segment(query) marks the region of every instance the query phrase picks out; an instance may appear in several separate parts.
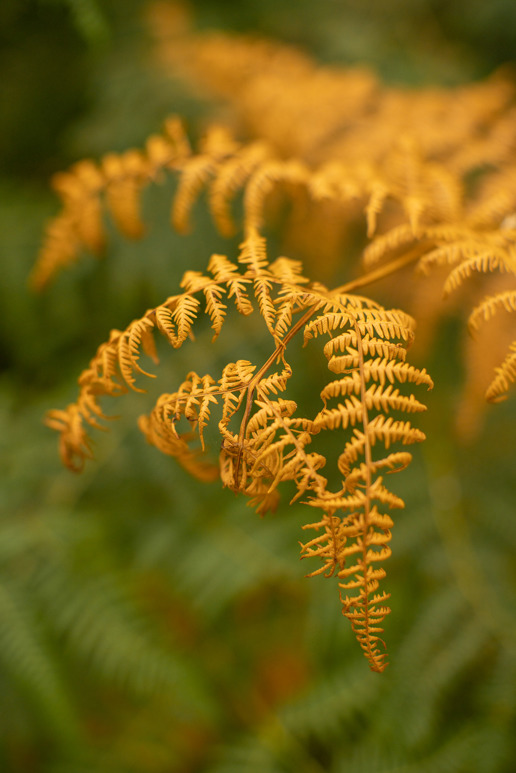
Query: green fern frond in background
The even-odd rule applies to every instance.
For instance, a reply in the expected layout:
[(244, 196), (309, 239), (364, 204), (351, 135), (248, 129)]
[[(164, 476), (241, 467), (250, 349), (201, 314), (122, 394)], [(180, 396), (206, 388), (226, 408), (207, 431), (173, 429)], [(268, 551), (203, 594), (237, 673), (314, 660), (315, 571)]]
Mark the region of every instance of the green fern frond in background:
[[(149, 190), (143, 204), (149, 239), (134, 249), (110, 230), (112, 252), (104, 264), (78, 263), (73, 278), (64, 273), (46, 297), (34, 298), (24, 289), (46, 219), (54, 210), (46, 185), (48, 175), (78, 158), (141, 143), (172, 109), (197, 123), (207, 104), (169, 84), (146, 64), (140, 2), (4, 2), (0, 11), (3, 65), (9, 64), (11, 114), (2, 102), (0, 132), (11, 152), (0, 151), (5, 171), (0, 181), (1, 303), (0, 449), (0, 769), (6, 773), (408, 773), (513, 773), (516, 757), (515, 528), (514, 511), (514, 403), (507, 402), (489, 414), (477, 440), (465, 445), (428, 440), (394, 490), (411, 504), (393, 530), (389, 588), (394, 612), (384, 625), (391, 645), (391, 667), (381, 676), (367, 673), (338, 611), (340, 605), (322, 577), (304, 582), (305, 566), (298, 561), (297, 542), (304, 517), (300, 503), (259, 520), (231, 492), (193, 485), (158, 450), (143, 447), (133, 424), (142, 406), (136, 394), (124, 403), (124, 420), (96, 446), (97, 465), (78, 479), (59, 469), (53, 439), (40, 423), (46, 408), (73, 400), (77, 371), (109, 330), (141, 315), (141, 310), (161, 303), (172, 259), (175, 273), (205, 269), (194, 257), (227, 250), (201, 206), (194, 210), (196, 229), (189, 237), (172, 236), (166, 222), (175, 186), (167, 183), (163, 199)], [(250, 29), (298, 42), (332, 60), (352, 60), (364, 40), (371, 45), (368, 56), (391, 78), (462, 81), (491, 71), (510, 48), (510, 14), (504, 2), (443, 4), (377, 3), (366, 19), (355, 2), (319, 2), (314, 2), (214, 3), (196, 3), (200, 25)], [(449, 361), (424, 363), (441, 386), (430, 393), (426, 423), (455, 421), (460, 339), (452, 314), (435, 332), (435, 350), (447, 346)], [(33, 87), (34, 111), (27, 110), (20, 67), (5, 39), (8, 21), (39, 84)], [(56, 13), (63, 40), (59, 84), (50, 61), (48, 85), (39, 50), (53, 44)], [(172, 366), (161, 363), (160, 387), (167, 388), (196, 365), (182, 349)], [(79, 26), (79, 37), (105, 42), (93, 47), (86, 75), (79, 45), (72, 65), (62, 61)], [(54, 99), (69, 90), (58, 127), (42, 139), (45, 120), (38, 105), (51, 104), (54, 121), (59, 112)], [(207, 372), (223, 364), (225, 352), (210, 354), (211, 327), (199, 333)], [(264, 355), (255, 326), (245, 317), (246, 346), (241, 358)], [(463, 35), (458, 47), (440, 45), (454, 30)], [(24, 14), (38, 6), (40, 33)], [(224, 344), (233, 352), (240, 344), (228, 330)], [(160, 394), (151, 383), (149, 400)]]
[(54, 3), (67, 7), (77, 29), (88, 43), (95, 44), (106, 42), (109, 36), (109, 24), (103, 12), (102, 5), (95, 0), (40, 0), (40, 2)]

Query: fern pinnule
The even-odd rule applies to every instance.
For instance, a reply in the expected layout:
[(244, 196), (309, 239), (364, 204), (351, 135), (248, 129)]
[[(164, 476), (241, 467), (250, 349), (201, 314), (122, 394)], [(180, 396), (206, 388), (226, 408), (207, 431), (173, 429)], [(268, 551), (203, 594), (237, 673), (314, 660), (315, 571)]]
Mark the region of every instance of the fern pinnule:
[(140, 239), (146, 230), (141, 215), (141, 193), (147, 181), (149, 172), (147, 160), (142, 152), (135, 150), (130, 150), (121, 155), (109, 154), (102, 159), (101, 167), (106, 183), (106, 199), (107, 207), (116, 225), (122, 234), (132, 239)]
[(176, 408), (176, 395), (162, 394), (152, 412), (147, 416), (141, 416), (138, 421), (139, 428), (149, 443), (157, 448), (162, 452), (172, 457), (191, 475), (202, 482), (211, 482), (218, 478), (219, 472), (218, 467), (203, 454), (203, 450), (192, 446), (192, 441), (196, 440), (197, 436), (195, 432), (177, 432), (173, 413)]
[(475, 332), (483, 322), (486, 322), (501, 310), (512, 312), (516, 311), (516, 290), (504, 291), (488, 296), (473, 309), (468, 319), (468, 326), (471, 332)]
[[(400, 248), (410, 244), (414, 242), (416, 238), (410, 224), (406, 223), (402, 223), (393, 227), (386, 232), (377, 236), (368, 244), (363, 253), (362, 257), (362, 261), (365, 268), (370, 268), (387, 257), (391, 257), (388, 253), (393, 253)], [(421, 233), (418, 238), (421, 239)]]
[(510, 346), (507, 354), (504, 360), (499, 367), (495, 369), (495, 375), (486, 392), (486, 399), (490, 402), (499, 402), (506, 399), (508, 390), (512, 384), (516, 383), (516, 340)]
[(230, 211), (231, 201), (253, 173), (258, 168), (271, 156), (271, 150), (266, 143), (259, 141), (245, 146), (226, 161), (222, 163), (215, 178), (209, 187), (208, 195), (210, 211), (220, 233), (225, 236), (233, 236), (238, 230)]
[(246, 316), (252, 313), (253, 307), (248, 295), (246, 287), (251, 281), (250, 277), (242, 276), (239, 272), (239, 267), (228, 260), (227, 256), (221, 255), (212, 255), (207, 269), (213, 274), (217, 284), (226, 284), (228, 295), (228, 299), (234, 297), (236, 307), (240, 314)]
[(264, 223), (264, 210), (266, 198), (277, 185), (306, 185), (308, 178), (308, 171), (303, 163), (297, 160), (283, 161), (271, 160), (261, 164), (251, 176), (246, 186), (244, 196), (244, 221), (246, 228), (260, 231)]
[(445, 297), (460, 286), (466, 279), (470, 278), (473, 272), (484, 273), (493, 272), (497, 270), (501, 272), (515, 272), (516, 266), (509, 266), (506, 256), (494, 254), (491, 250), (479, 253), (468, 259), (463, 261), (454, 269), (449, 274), (445, 282), (443, 290)]
[(102, 221), (99, 195), (105, 183), (105, 179), (101, 170), (91, 160), (85, 160), (74, 165), (68, 172), (55, 174), (53, 181), (53, 187), (63, 201), (66, 209), (73, 220), (77, 233), (78, 240), (95, 253), (101, 253), (105, 246), (105, 235)]
[(171, 218), (172, 225), (178, 233), (186, 233), (190, 231), (190, 213), (199, 195), (210, 179), (215, 175), (218, 165), (218, 158), (209, 153), (202, 155), (196, 155), (184, 162), (181, 169), (178, 187), (172, 203)]
[(59, 432), (59, 451), (62, 462), (68, 469), (78, 472), (82, 471), (86, 459), (93, 459), (90, 439), (84, 427), (83, 421), (85, 414), (80, 403), (70, 405), (64, 410), (52, 410), (47, 412), (45, 422), (48, 427)]

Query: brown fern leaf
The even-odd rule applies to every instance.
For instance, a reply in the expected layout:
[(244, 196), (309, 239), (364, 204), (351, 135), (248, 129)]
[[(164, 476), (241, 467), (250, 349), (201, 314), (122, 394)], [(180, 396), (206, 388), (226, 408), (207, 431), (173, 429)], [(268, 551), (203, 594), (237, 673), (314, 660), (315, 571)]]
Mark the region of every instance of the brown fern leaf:
[(41, 289), (52, 280), (58, 270), (76, 260), (81, 249), (85, 248), (97, 255), (102, 254), (106, 240), (102, 219), (105, 196), (108, 208), (118, 228), (129, 238), (140, 238), (145, 230), (140, 215), (140, 196), (144, 187), (159, 177), (160, 173), (171, 169), (191, 152), (178, 118), (169, 118), (165, 124), (164, 136), (149, 138), (145, 151), (129, 150), (121, 155), (107, 154), (99, 165), (91, 161), (84, 161), (72, 167), (69, 171), (55, 175), (52, 185), (62, 200), (62, 211), (47, 224), (46, 237), (31, 275), (30, 282), (35, 289)]
[(140, 209), (141, 192), (148, 181), (149, 172), (148, 161), (142, 152), (131, 150), (122, 155), (109, 154), (102, 159), (102, 170), (107, 181), (106, 190), (107, 205), (115, 223), (121, 232), (129, 238), (136, 239), (141, 238), (146, 230), (141, 218)]
[(191, 475), (202, 482), (212, 482), (218, 478), (218, 467), (205, 458), (200, 450), (190, 448), (189, 441), (196, 436), (191, 433), (177, 433), (173, 424), (168, 420), (170, 408), (170, 395), (164, 393), (159, 400), (154, 410), (149, 417), (141, 416), (138, 423), (141, 431), (149, 443), (155, 446), (164, 453), (171, 456)]
[(84, 415), (80, 411), (80, 407), (73, 403), (64, 410), (53, 410), (48, 412), (45, 421), (47, 426), (59, 432), (59, 450), (62, 462), (71, 470), (78, 472), (82, 471), (85, 460), (93, 458), (90, 441), (83, 424)]
[(37, 291), (41, 291), (47, 286), (58, 271), (76, 261), (81, 244), (75, 224), (75, 219), (67, 211), (55, 218), (46, 225), (44, 243), (40, 250), (37, 261), (30, 275), (30, 283), (32, 288)]
[(105, 183), (104, 174), (92, 161), (87, 160), (75, 164), (69, 172), (58, 174), (54, 177), (53, 186), (62, 199), (66, 208), (74, 219), (78, 238), (85, 247), (95, 253), (100, 254), (105, 246), (105, 237), (100, 206), (99, 195)]
[(246, 185), (244, 197), (244, 225), (246, 229), (260, 231), (264, 223), (264, 208), (266, 198), (277, 185), (301, 185), (306, 186), (309, 178), (309, 174), (306, 166), (297, 160), (284, 162), (271, 160), (262, 164), (253, 174)]
[(516, 341), (514, 341), (509, 348), (509, 352), (500, 367), (496, 369), (496, 374), (486, 392), (486, 399), (490, 402), (499, 402), (507, 398), (506, 393), (512, 384), (516, 382)]
[(277, 315), (271, 290), (273, 286), (274, 278), (267, 269), (268, 265), (265, 240), (256, 229), (250, 229), (241, 247), (239, 262), (249, 267), (248, 275), (253, 279), (254, 292), (262, 316), (270, 333), (274, 338), (275, 319)]
[(218, 284), (225, 284), (228, 292), (228, 298), (234, 297), (236, 306), (240, 313), (246, 316), (253, 312), (253, 307), (247, 293), (246, 285), (252, 282), (250, 278), (243, 276), (239, 273), (239, 267), (229, 261), (226, 256), (213, 254), (208, 265), (208, 269), (213, 275)]
[(474, 309), (471, 313), (468, 322), (468, 326), (472, 332), (478, 329), (482, 322), (486, 322), (490, 319), (500, 310), (504, 310), (509, 312), (516, 311), (516, 290), (509, 290), (487, 297), (478, 305)]
[[(386, 656), (381, 635), (389, 594), (380, 587), (390, 553), (392, 513), (404, 503), (386, 484), (389, 475), (405, 469), (412, 459), (405, 447), (424, 439), (423, 433), (405, 418), (426, 408), (411, 392), (415, 386), (433, 387), (428, 371), (411, 366), (406, 355), (414, 337), (414, 320), (402, 310), (387, 308), (355, 291), (391, 276), (404, 292), (400, 269), (417, 264), (425, 293), (443, 270), (445, 293), (481, 285), (484, 301), (476, 301), (468, 324), (473, 331), (489, 319), (516, 310), (516, 292), (490, 282), (516, 274), (515, 85), (506, 74), (496, 74), (482, 83), (447, 90), (385, 87), (367, 70), (320, 67), (295, 49), (265, 41), (213, 33), (196, 35), (180, 31), (166, 54), (168, 64), (232, 105), (242, 136), (217, 126), (208, 129), (194, 154), (177, 119), (169, 119), (161, 136), (151, 136), (142, 149), (79, 163), (53, 180), (63, 208), (49, 225), (32, 281), (40, 288), (84, 249), (101, 255), (105, 246), (104, 210), (123, 234), (136, 239), (145, 231), (140, 209), (144, 189), (174, 173), (179, 179), (171, 210), (174, 228), (186, 232), (195, 204), (204, 193), (214, 223), (222, 235), (242, 234), (238, 256), (211, 255), (206, 272), (186, 271), (177, 292), (121, 330), (113, 330), (80, 376), (78, 400), (64, 410), (49, 412), (46, 423), (59, 432), (62, 461), (78, 471), (93, 453), (88, 431), (105, 427), (104, 398), (139, 391), (146, 357), (157, 363), (155, 333), (160, 333), (175, 350), (194, 340), (195, 325), (211, 326), (214, 340), (228, 329), (228, 319), (256, 311), (263, 323), (267, 349), (261, 362), (226, 357), (217, 376), (192, 371), (179, 377), (175, 392), (161, 395), (151, 413), (138, 422), (147, 440), (201, 480), (219, 479), (233, 491), (243, 493), (261, 515), (276, 507), (281, 489), (319, 514), (306, 528), (315, 533), (301, 548), (301, 555), (320, 561), (311, 574), (336, 577), (344, 613), (374, 671), (385, 669)], [(310, 351), (322, 348), (331, 376), (320, 392), (322, 404), (306, 416), (294, 398), (298, 371), (287, 362), (287, 351), (298, 334)], [(333, 291), (304, 275), (300, 263), (283, 256), (269, 262), (264, 228), (280, 224), (286, 252), (312, 259), (316, 280), (334, 275), (355, 277)], [(513, 342), (488, 391), (488, 400), (501, 400), (516, 378), (516, 346)], [(331, 460), (323, 453), (328, 435), (342, 438), (331, 478), (322, 475)], [(243, 214), (239, 223), (232, 209), (237, 196), (242, 199)], [(432, 297), (435, 319), (443, 313)]]
[(245, 146), (236, 152), (234, 156), (220, 164), (218, 172), (209, 189), (209, 204), (212, 215), (220, 233), (225, 236), (231, 236), (236, 233), (237, 228), (230, 211), (231, 201), (258, 167), (262, 165), (271, 154), (271, 150), (267, 144), (262, 142), (256, 142)]
[(232, 156), (237, 149), (238, 146), (225, 127), (214, 126), (209, 129), (201, 142), (199, 154), (185, 160), (180, 167), (180, 175), (178, 188), (172, 205), (171, 220), (174, 227), (179, 233), (187, 233), (190, 229), (189, 217), (192, 208), (202, 190), (206, 188), (210, 179), (214, 178), (225, 159)]
[[(420, 412), (426, 407), (412, 395), (405, 395), (392, 386), (400, 375), (399, 383), (433, 384), (427, 373), (410, 366), (404, 361), (406, 344), (411, 342), (413, 322), (407, 315), (354, 299), (341, 296), (343, 311), (324, 313), (305, 326), (305, 341), (320, 335), (334, 335), (324, 349), (330, 367), (334, 366), (335, 351), (345, 351), (348, 359), (343, 377), (329, 383), (320, 394), (325, 406), (314, 419), (312, 431), (353, 429), (338, 460), (338, 468), (344, 478), (342, 490), (332, 493), (321, 487), (307, 500), (309, 505), (323, 510), (323, 519), (310, 527), (325, 532), (302, 546), (302, 557), (320, 557), (326, 563), (312, 574), (338, 575), (341, 592), (342, 607), (373, 670), (382, 671), (386, 664), (386, 654), (380, 650), (381, 623), (390, 610), (384, 603), (389, 595), (385, 592), (377, 593), (380, 581), (385, 575), (384, 569), (376, 565), (390, 556), (389, 542), (392, 519), (378, 508), (403, 508), (403, 501), (384, 486), (379, 471), (395, 472), (405, 468), (412, 457), (406, 452), (392, 452), (383, 457), (373, 458), (375, 447), (381, 444), (388, 450), (392, 443), (410, 444), (424, 439), (424, 434), (408, 422), (392, 419), (390, 412)], [(339, 400), (337, 407), (326, 407), (330, 400)], [(383, 357), (375, 356), (381, 349)]]

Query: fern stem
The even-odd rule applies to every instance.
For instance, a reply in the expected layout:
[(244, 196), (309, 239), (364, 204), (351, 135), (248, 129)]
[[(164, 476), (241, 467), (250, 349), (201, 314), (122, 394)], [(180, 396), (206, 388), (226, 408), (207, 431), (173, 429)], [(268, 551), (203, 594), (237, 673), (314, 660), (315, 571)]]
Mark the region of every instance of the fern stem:
[[(255, 374), (247, 386), (247, 392), (246, 405), (239, 432), (238, 443), (239, 449), (235, 465), (234, 482), (238, 489), (238, 479), (246, 429), (252, 409), (255, 391), (257, 386), (269, 369), (278, 359), (282, 357), (288, 344), (304, 327), (319, 308), (315, 305), (307, 310), (289, 331), (282, 340), (277, 343), (276, 347), (266, 361)], [(357, 289), (373, 283), (394, 273), (420, 258), (420, 250), (414, 250), (376, 269), (354, 279), (329, 292), (330, 297), (344, 293), (352, 292)]]
[(390, 261), (374, 270), (368, 272), (332, 290), (329, 295), (334, 295), (351, 292), (380, 280), (388, 276), (417, 261), (421, 256), (421, 248), (419, 245), (417, 248), (402, 255), (398, 258)]
[[(364, 504), (364, 513), (362, 555), (362, 562), (364, 577), (363, 604), (364, 614), (364, 627), (366, 634), (367, 645), (366, 656), (373, 669), (377, 656), (373, 650), (371, 638), (369, 634), (370, 617), (369, 610), (369, 594), (367, 584), (367, 538), (370, 522), (370, 501), (372, 457), (369, 430), (369, 423), (366, 399), (366, 384), (364, 372), (364, 359), (361, 332), (356, 322), (354, 328), (357, 338), (357, 345), (359, 361), (360, 385), (362, 409), (362, 423), (364, 435), (365, 487), (366, 496)], [(383, 670), (377, 666), (374, 670)]]

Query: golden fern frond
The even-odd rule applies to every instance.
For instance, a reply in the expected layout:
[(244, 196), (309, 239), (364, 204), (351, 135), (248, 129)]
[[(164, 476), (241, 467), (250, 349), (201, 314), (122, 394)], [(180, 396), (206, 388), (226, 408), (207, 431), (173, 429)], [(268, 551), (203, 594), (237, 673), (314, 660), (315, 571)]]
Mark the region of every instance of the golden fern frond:
[(377, 236), (364, 250), (362, 259), (364, 267), (369, 269), (381, 261), (394, 260), (400, 255), (401, 250), (411, 248), (408, 253), (413, 252), (414, 260), (420, 255), (421, 259), (419, 266), (422, 270), (437, 265), (452, 263), (459, 259), (459, 251), (468, 245), (473, 246), (477, 243), (478, 233), (460, 221), (455, 223), (447, 223), (422, 226), (416, 235), (412, 230), (409, 224), (404, 223), (394, 226), (383, 234)]
[(506, 393), (512, 384), (516, 382), (516, 340), (509, 346), (509, 352), (500, 367), (495, 370), (496, 375), (489, 386), (486, 392), (486, 399), (490, 402), (499, 402), (507, 398)]
[(501, 310), (509, 312), (516, 311), (516, 290), (509, 290), (487, 297), (473, 309), (468, 320), (468, 326), (472, 332), (476, 331), (483, 322), (486, 322)]
[(105, 246), (105, 235), (102, 222), (100, 202), (98, 196), (105, 183), (105, 178), (101, 170), (92, 161), (86, 160), (74, 165), (68, 173), (62, 173), (55, 175), (52, 186), (62, 199), (70, 217), (74, 219), (78, 241), (84, 244), (87, 248), (96, 253), (101, 253)]
[(153, 321), (148, 317), (145, 317), (132, 323), (121, 336), (119, 340), (118, 353), (120, 371), (124, 380), (130, 387), (136, 391), (143, 391), (134, 386), (135, 379), (132, 374), (135, 371), (146, 376), (154, 378), (155, 374), (150, 373), (141, 368), (138, 362), (140, 345), (148, 356), (155, 360), (155, 353), (154, 340), (151, 332), (154, 326)]
[[(98, 348), (97, 353), (79, 379), (80, 391), (77, 402), (70, 407), (70, 420), (66, 422), (62, 416), (58, 427), (53, 419), (49, 418), (50, 426), (63, 432), (62, 455), (64, 463), (75, 468), (81, 465), (76, 461), (69, 463), (73, 455), (70, 449), (75, 448), (76, 459), (87, 458), (91, 452), (84, 453), (85, 445), (77, 427), (82, 418), (91, 425), (91, 413), (105, 419), (98, 403), (99, 397), (121, 395), (129, 389), (139, 392), (145, 391), (136, 386), (135, 373), (153, 377), (153, 374), (147, 372), (139, 364), (140, 348), (153, 359), (157, 360), (153, 334), (154, 328), (162, 333), (174, 348), (180, 348), (189, 337), (194, 323), (201, 312), (201, 297), (205, 302), (204, 314), (210, 318), (216, 337), (219, 333), (225, 318), (226, 306), (219, 300), (225, 291), (224, 286), (198, 272), (186, 272), (181, 284), (186, 291), (181, 294), (169, 297), (163, 304), (150, 310), (141, 318), (132, 322), (124, 331), (111, 330), (110, 339)], [(238, 288), (239, 298), (235, 298), (235, 305), (242, 314), (249, 313), (242, 290), (247, 279), (234, 276), (235, 272), (230, 269), (228, 282), (233, 289)], [(243, 390), (250, 375), (239, 360), (234, 367), (238, 383)], [(231, 394), (236, 387), (228, 382), (229, 376), (225, 370), (224, 382), (220, 388), (228, 392), (226, 411), (232, 399)], [(215, 265), (229, 267), (219, 255)]]
[[(321, 562), (310, 574), (336, 576), (343, 609), (373, 670), (382, 671), (387, 664), (380, 628), (388, 612), (388, 593), (380, 588), (390, 550), (392, 512), (405, 504), (384, 482), (408, 466), (412, 458), (406, 447), (425, 437), (406, 417), (426, 409), (411, 391), (416, 386), (433, 387), (428, 372), (407, 362), (416, 324), (409, 314), (355, 293), (375, 282), (394, 277), (403, 301), (391, 301), (410, 311), (420, 298), (411, 283), (399, 282), (400, 270), (414, 264), (436, 318), (442, 314), (430, 291), (442, 270), (445, 293), (467, 287), (500, 288), (475, 305), (468, 324), (473, 331), (503, 310), (516, 311), (516, 291), (493, 283), (516, 272), (516, 198), (514, 192), (516, 133), (515, 86), (505, 74), (496, 75), (482, 83), (446, 90), (385, 87), (366, 69), (321, 68), (296, 50), (267, 42), (210, 33), (176, 36), (167, 62), (234, 106), (239, 133), (220, 127), (209, 128), (194, 154), (177, 119), (166, 122), (164, 134), (150, 138), (142, 149), (80, 163), (53, 180), (63, 207), (49, 228), (31, 281), (40, 288), (85, 248), (100, 254), (106, 241), (102, 214), (107, 211), (118, 229), (131, 239), (142, 236), (145, 226), (140, 211), (143, 189), (173, 173), (179, 180), (171, 206), (174, 228), (186, 232), (196, 202), (204, 195), (216, 227), (224, 237), (241, 231), (239, 252), (233, 261), (220, 254), (211, 255), (206, 272), (186, 270), (177, 292), (121, 330), (113, 330), (79, 378), (78, 400), (65, 410), (48, 412), (47, 423), (60, 433), (61, 456), (66, 465), (79, 471), (93, 452), (87, 430), (104, 428), (103, 398), (140, 390), (138, 378), (153, 375), (144, 369), (144, 355), (157, 363), (155, 333), (161, 334), (175, 350), (194, 340), (194, 330), (211, 325), (213, 342), (228, 329), (229, 320), (256, 311), (265, 329), (263, 359), (257, 362), (226, 356), (217, 375), (192, 371), (179, 377), (176, 391), (161, 395), (152, 411), (138, 423), (147, 440), (202, 481), (219, 477), (223, 485), (244, 494), (261, 515), (276, 507), (282, 487), (292, 499), (320, 512), (306, 528), (316, 534), (301, 546), (301, 555)], [(298, 372), (286, 359), (294, 338), (303, 338), (307, 357), (322, 349), (332, 378), (320, 391), (321, 404), (308, 413), (300, 408)], [(283, 256), (269, 262), (264, 227), (280, 224), (284, 252), (311, 259), (316, 282), (305, 276), (300, 262)], [(489, 386), (488, 399), (501, 400), (516, 377), (516, 341)], [(329, 432), (342, 440), (330, 476), (321, 474), (332, 459), (324, 453)], [(331, 291), (318, 280), (331, 278), (333, 272), (347, 282)]]
[(239, 312), (244, 315), (252, 313), (253, 307), (247, 293), (246, 285), (250, 283), (252, 279), (242, 276), (239, 272), (239, 267), (229, 261), (225, 255), (212, 255), (208, 265), (208, 269), (213, 275), (217, 283), (226, 285), (228, 293), (228, 298), (234, 297), (236, 306)]
[(62, 462), (70, 469), (76, 472), (82, 471), (85, 460), (93, 458), (91, 443), (83, 423), (84, 415), (77, 404), (71, 404), (64, 410), (52, 410), (47, 413), (46, 422), (48, 427), (59, 432), (59, 450)]
[[(309, 340), (315, 337), (325, 334), (344, 328), (349, 325), (350, 321), (354, 320), (354, 310), (360, 310), (363, 306), (365, 310), (381, 309), (380, 305), (369, 299), (344, 294), (340, 294), (329, 298), (323, 295), (315, 308), (322, 306), (322, 313), (314, 319), (309, 322), (304, 328), (304, 344), (306, 345)], [(348, 330), (345, 335), (349, 334)]]
[(209, 189), (209, 206), (215, 222), (221, 234), (225, 236), (232, 236), (237, 231), (236, 226), (230, 211), (231, 201), (253, 173), (259, 167), (270, 157), (272, 151), (266, 143), (259, 141), (245, 146), (232, 157), (220, 165), (218, 172)]
[(457, 267), (452, 269), (446, 281), (444, 289), (446, 295), (460, 286), (465, 279), (470, 277), (473, 272), (486, 273), (498, 270), (504, 272), (516, 272), (516, 256), (514, 250), (514, 233), (508, 229), (492, 231), (477, 231), (473, 229), (462, 228), (455, 234), (449, 229), (443, 232), (433, 229), (427, 232), (429, 237), (434, 239), (437, 245), (425, 253), (418, 262), (418, 268), (425, 274), (436, 267), (452, 265)]
[(261, 379), (257, 386), (257, 393), (263, 396), (272, 393), (276, 394), (281, 391), (285, 391), (288, 379), (292, 376), (292, 368), (287, 364), (280, 373), (274, 373), (266, 377)]
[(234, 363), (230, 363), (224, 367), (220, 382), (220, 388), (223, 395), (223, 412), (221, 425), (226, 427), (234, 414), (240, 405), (245, 394), (245, 390), (252, 380), (256, 366), (249, 361), (245, 360), (239, 360)]
[(247, 233), (246, 238), (242, 244), (239, 262), (244, 265), (248, 266), (248, 272), (253, 282), (254, 294), (258, 302), (260, 312), (270, 333), (274, 337), (275, 318), (277, 314), (271, 292), (274, 278), (269, 271), (265, 270), (268, 265), (265, 240), (256, 229), (252, 228)]
[(171, 456), (192, 476), (203, 482), (212, 482), (218, 478), (218, 467), (203, 457), (202, 451), (190, 447), (189, 442), (192, 438), (192, 433), (177, 433), (172, 423), (167, 421), (170, 408), (170, 395), (164, 393), (158, 401), (153, 412), (148, 416), (140, 416), (138, 423), (139, 427), (148, 442), (164, 453)]
[[(220, 298), (226, 293), (226, 289), (217, 281), (212, 280), (208, 277), (197, 271), (187, 271), (184, 275), (180, 285), (190, 294), (202, 291), (205, 298), (206, 313), (210, 318), (214, 332), (212, 342), (216, 340), (221, 330), (226, 315), (227, 307)], [(192, 322), (196, 315), (196, 309), (192, 306), (193, 313)]]
[(247, 229), (259, 231), (263, 228), (265, 199), (278, 184), (306, 185), (308, 178), (308, 171), (304, 164), (297, 160), (287, 161), (276, 161), (272, 160), (262, 164), (252, 175), (245, 188), (244, 201), (244, 224)]
[(516, 263), (512, 267), (507, 259), (507, 255), (497, 254), (490, 250), (479, 253), (468, 259), (464, 260), (448, 275), (443, 288), (444, 294), (446, 296), (459, 287), (464, 281), (472, 276), (473, 272), (484, 273), (493, 272), (497, 270), (501, 272), (516, 272)]
[(102, 254), (106, 240), (102, 217), (105, 200), (116, 225), (128, 238), (139, 238), (145, 229), (140, 216), (140, 198), (142, 190), (151, 182), (158, 180), (160, 173), (171, 169), (191, 152), (179, 119), (172, 117), (165, 122), (163, 135), (150, 137), (147, 142), (145, 151), (129, 150), (121, 155), (109, 154), (98, 164), (91, 161), (84, 161), (72, 167), (69, 171), (54, 176), (53, 185), (62, 202), (62, 211), (48, 223), (44, 242), (29, 280), (34, 289), (40, 290), (51, 281), (59, 269), (75, 261), (81, 249), (85, 248), (97, 255)]
[[(468, 221), (472, 227), (486, 229), (495, 228), (501, 224), (502, 228), (510, 227), (511, 218), (516, 210), (516, 195), (515, 191), (516, 177), (516, 166), (513, 162), (503, 166), (490, 175), (483, 181), (479, 191), (468, 213)], [(511, 121), (514, 121), (514, 116), (511, 116)]]
[(267, 257), (266, 242), (265, 238), (255, 229), (248, 229), (244, 240), (240, 246), (239, 262), (249, 267), (250, 276), (254, 279), (261, 276), (263, 269), (267, 267), (269, 262)]
[(378, 216), (381, 212), (388, 198), (399, 202), (408, 221), (408, 228), (413, 237), (417, 237), (421, 225), (431, 222), (453, 221), (459, 216), (462, 199), (462, 191), (456, 176), (442, 165), (425, 159), (421, 148), (409, 135), (405, 135), (388, 155), (382, 168), (373, 171), (369, 185), (370, 191), (369, 200), (365, 208), (367, 223), (367, 235), (371, 238), (376, 230)]
[(327, 507), (329, 512), (325, 512), (322, 518), (319, 522), (302, 525), (302, 529), (312, 529), (316, 531), (322, 528), (324, 532), (305, 543), (300, 543), (303, 553), (303, 557), (323, 559), (324, 563), (317, 569), (311, 572), (308, 576), (313, 577), (323, 573), (328, 577), (332, 576), (345, 566), (345, 557), (344, 552), (347, 540), (344, 524), (341, 517), (333, 515), (331, 507)]
[(145, 228), (141, 218), (140, 207), (141, 194), (148, 174), (148, 163), (143, 153), (131, 149), (122, 155), (109, 154), (103, 158), (101, 166), (106, 182), (106, 200), (108, 209), (116, 225), (123, 234), (129, 238), (138, 239), (144, 234)]
[[(340, 589), (348, 595), (341, 595), (343, 613), (349, 620), (372, 670), (383, 671), (386, 655), (379, 650), (380, 624), (390, 609), (382, 604), (389, 597), (386, 592), (376, 593), (385, 572), (378, 564), (390, 555), (389, 543), (392, 520), (389, 515), (380, 512), (379, 507), (403, 508), (403, 501), (384, 486), (380, 471), (395, 472), (406, 467), (412, 457), (406, 452), (389, 452), (385, 457), (374, 458), (375, 447), (382, 444), (387, 452), (393, 443), (410, 444), (424, 439), (424, 434), (409, 423), (386, 415), (392, 412), (417, 412), (425, 410), (425, 406), (411, 394), (406, 396), (393, 386), (400, 374), (400, 383), (424, 384), (430, 389), (434, 384), (426, 372), (412, 367), (397, 355), (399, 346), (404, 353), (412, 338), (413, 321), (401, 311), (384, 309), (378, 304), (373, 305), (351, 298), (341, 312), (328, 312), (308, 322), (305, 328), (305, 342), (320, 335), (334, 336), (326, 345), (324, 351), (330, 368), (338, 350), (347, 352), (348, 359), (343, 377), (330, 382), (320, 393), (325, 406), (314, 419), (311, 432), (353, 429), (338, 459), (338, 468), (344, 479), (341, 491), (331, 492), (319, 486), (309, 498), (308, 504), (323, 510), (323, 519), (310, 527), (324, 532), (302, 546), (302, 557), (320, 557), (326, 563), (312, 574), (338, 574)], [(337, 407), (327, 407), (330, 400), (338, 400)], [(374, 356), (380, 347), (384, 357)], [(346, 296), (340, 296), (344, 306)]]
[(176, 347), (181, 346), (184, 341), (188, 338), (193, 323), (197, 316), (200, 304), (200, 301), (194, 296), (187, 293), (179, 297), (172, 312), (172, 318), (177, 327), (177, 340)]
[(235, 152), (237, 145), (224, 127), (215, 126), (210, 128), (202, 142), (199, 154), (186, 159), (180, 166), (180, 174), (178, 188), (172, 204), (171, 219), (174, 228), (180, 233), (187, 233), (190, 229), (189, 217), (193, 206), (201, 192), (216, 174), (221, 163)]

